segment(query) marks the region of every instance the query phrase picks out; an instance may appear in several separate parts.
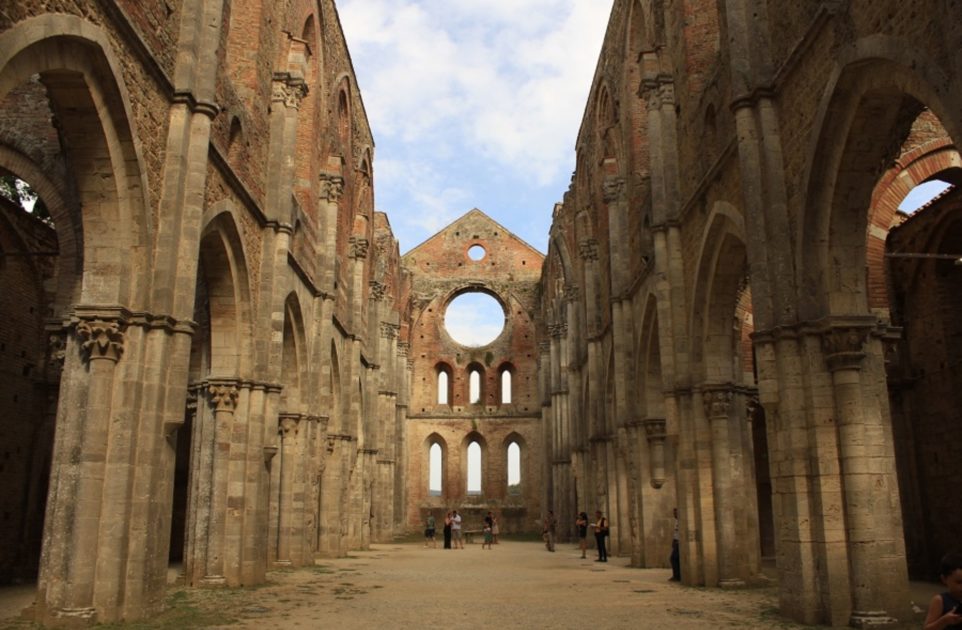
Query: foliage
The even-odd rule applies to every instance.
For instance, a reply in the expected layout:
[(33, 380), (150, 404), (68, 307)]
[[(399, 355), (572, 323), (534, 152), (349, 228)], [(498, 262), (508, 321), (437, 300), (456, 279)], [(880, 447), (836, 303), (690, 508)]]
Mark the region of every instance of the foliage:
[(11, 174), (1, 174), (0, 179), (0, 195), (40, 219), (50, 220), (49, 210), (46, 205), (28, 183)]

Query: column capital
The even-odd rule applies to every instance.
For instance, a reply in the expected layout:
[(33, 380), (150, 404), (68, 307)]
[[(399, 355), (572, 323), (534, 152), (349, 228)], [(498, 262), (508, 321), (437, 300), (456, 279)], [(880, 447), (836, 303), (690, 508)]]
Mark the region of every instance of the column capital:
[(288, 73), (275, 73), (273, 77), (271, 103), (283, 103), (286, 107), (294, 109), (299, 109), (300, 104), (304, 97), (308, 94), (309, 90), (307, 85), (303, 79), (293, 77)]
[(626, 181), (625, 177), (608, 177), (604, 179), (602, 186), (603, 199), (606, 204), (610, 204), (616, 202), (623, 201), (625, 197)]
[(705, 414), (709, 419), (714, 419), (729, 418), (733, 396), (733, 391), (729, 388), (724, 388), (718, 388), (706, 389), (702, 391), (702, 395)]
[(380, 325), (380, 331), (382, 338), (390, 340), (396, 339), (399, 335), (400, 327), (399, 325), (387, 322), (382, 322)]
[(666, 429), (666, 418), (645, 418), (643, 421), (646, 437), (649, 442), (663, 441), (667, 438)]
[(283, 436), (287, 436), (293, 432), (296, 436), (298, 429), (301, 418), (300, 414), (279, 414), (279, 431)]
[(387, 284), (375, 280), (369, 281), (370, 299), (373, 301), (381, 301), (387, 293)]
[(356, 236), (352, 236), (349, 238), (350, 252), (350, 257), (356, 259), (366, 259), (368, 254), (370, 243), (367, 238)]
[(869, 329), (862, 327), (847, 326), (849, 327), (834, 327), (827, 330), (822, 336), (822, 347), (830, 371), (847, 370), (856, 370), (860, 369), (862, 361), (865, 356), (863, 348), (868, 339)]
[(215, 412), (224, 411), (233, 412), (236, 406), (239, 390), (236, 384), (230, 381), (223, 381), (221, 382), (210, 382), (207, 387), (208, 401)]
[(81, 344), (81, 349), (88, 362), (99, 359), (111, 360), (116, 363), (123, 354), (125, 337), (124, 332), (125, 326), (120, 319), (81, 319), (76, 325), (76, 332)]
[(321, 173), (319, 176), (320, 189), (319, 194), (320, 198), (330, 203), (338, 203), (343, 195), (344, 185), (344, 178), (338, 175), (327, 173)]

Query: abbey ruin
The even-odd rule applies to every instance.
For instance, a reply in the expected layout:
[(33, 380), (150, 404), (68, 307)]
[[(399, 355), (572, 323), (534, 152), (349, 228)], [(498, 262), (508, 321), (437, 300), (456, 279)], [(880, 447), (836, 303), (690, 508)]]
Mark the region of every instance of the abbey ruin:
[[(802, 623), (865, 627), (905, 618), (908, 579), (930, 577), (939, 557), (959, 544), (962, 511), (953, 474), (961, 458), (962, 266), (962, 193), (953, 187), (910, 217), (896, 209), (910, 189), (931, 179), (961, 184), (962, 4), (958, 1), (616, 0), (577, 141), (577, 168), (553, 215), (548, 252), (537, 252), (480, 211), (472, 211), (402, 257), (386, 214), (375, 210), (375, 147), (333, 0), (19, 0), (0, 7), (0, 175), (28, 183), (50, 216), (42, 219), (0, 196), (0, 426), (5, 437), (0, 460), (0, 579), (37, 579), (36, 617), (47, 625), (143, 619), (161, 609), (169, 563), (180, 563), (188, 586), (211, 587), (261, 584), (269, 567), (306, 565), (418, 529), (427, 510), (498, 511), (506, 532), (533, 531), (545, 512), (603, 511), (612, 518), (611, 552), (639, 567), (666, 567), (677, 505), (683, 582), (689, 586), (734, 587), (754, 585), (764, 558), (775, 558), (782, 614)], [(504, 332), (482, 349), (461, 346), (444, 332), (443, 313), (453, 298), (474, 291), (495, 297), (505, 312)], [(481, 448), (480, 490), (468, 489), (466, 459), (471, 448)], [(441, 488), (428, 483), (432, 452), (440, 449)], [(508, 481), (505, 461), (520, 452), (520, 482)]]

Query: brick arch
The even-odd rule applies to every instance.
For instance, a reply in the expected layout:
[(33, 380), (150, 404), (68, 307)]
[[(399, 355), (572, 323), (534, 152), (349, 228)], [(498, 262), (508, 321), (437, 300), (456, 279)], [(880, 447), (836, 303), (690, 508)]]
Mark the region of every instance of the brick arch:
[(881, 178), (873, 191), (872, 204), (869, 211), (866, 247), (868, 306), (872, 311), (888, 317), (889, 301), (884, 258), (887, 234), (898, 222), (898, 207), (910, 191), (920, 184), (946, 174), (953, 174), (949, 179), (958, 179), (957, 173), (962, 167), (962, 158), (949, 138), (937, 138), (912, 149), (898, 158), (895, 163)]
[(951, 84), (938, 65), (920, 57), (921, 52), (894, 38), (877, 36), (860, 40), (843, 55), (830, 77), (819, 108), (805, 178), (806, 197), (800, 206), (804, 211), (799, 227), (796, 267), (799, 275), (799, 316), (806, 321), (832, 314), (867, 314), (869, 305), (866, 275), (866, 233), (873, 192), (878, 182), (878, 164), (895, 159), (893, 152), (899, 148), (893, 140), (904, 137), (918, 113), (928, 107), (945, 126), (950, 138), (959, 138), (959, 121), (949, 114), (961, 105), (950, 101), (932, 86)]
[[(513, 401), (513, 393), (515, 384), (516, 368), (514, 364), (510, 361), (504, 361), (497, 367), (497, 390), (498, 394), (497, 399), (498, 404), (511, 404)], [(506, 372), (508, 374), (509, 386), (512, 396), (512, 400), (508, 402), (504, 401), (505, 394), (504, 387), (504, 376)]]
[(467, 433), (461, 441), (460, 448), (462, 453), (461, 462), (461, 478), (464, 482), (459, 489), (467, 494), (468, 468), (468, 449), (472, 443), (476, 443), (480, 446), (481, 461), (480, 465), (481, 469), (481, 495), (487, 495), (485, 491), (489, 475), (485, 474), (486, 469), (489, 458), (489, 450), (487, 441), (480, 431), (472, 430)]
[(306, 342), (302, 310), (296, 293), (291, 293), (285, 301), (282, 349), (281, 372), (281, 381), (283, 388), (281, 396), (281, 410), (290, 413), (302, 413), (306, 412), (302, 378), (306, 365)]
[(135, 308), (146, 308), (147, 286), (137, 276), (151, 266), (150, 223), (146, 215), (146, 181), (129, 101), (122, 77), (121, 65), (113, 54), (108, 36), (98, 27), (75, 16), (47, 14), (25, 20), (0, 35), (0, 101), (12, 89), (39, 74), (59, 122), (78, 203), (67, 207), (57, 222), (64, 227), (64, 238), (80, 233), (76, 250), (83, 262), (83, 280), (77, 301), (92, 304), (121, 304)]
[(700, 372), (703, 381), (713, 383), (738, 382), (734, 372), (738, 339), (734, 335), (732, 325), (739, 297), (748, 273), (744, 223), (740, 213), (730, 204), (718, 201), (708, 219), (697, 259), (695, 283), (690, 321), (692, 373)]
[(204, 284), (207, 289), (210, 336), (210, 373), (215, 376), (232, 377), (249, 375), (252, 369), (252, 350), (250, 280), (241, 237), (233, 216), (224, 203), (220, 212), (212, 212), (213, 216), (206, 224), (201, 236), (199, 273), (203, 274)]
[[(445, 404), (448, 406), (453, 406), (454, 390), (453, 392), (454, 376), (454, 372), (452, 367), (448, 362), (440, 361), (435, 366), (435, 400), (436, 404)], [(441, 403), (437, 401), (440, 396), (440, 377), (442, 373), (446, 374), (447, 381), (446, 386), (446, 403)]]

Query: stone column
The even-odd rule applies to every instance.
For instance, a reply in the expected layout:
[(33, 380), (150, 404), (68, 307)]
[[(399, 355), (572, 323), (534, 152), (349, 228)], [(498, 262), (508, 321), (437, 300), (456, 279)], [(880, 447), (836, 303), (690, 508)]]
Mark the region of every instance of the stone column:
[(210, 484), (204, 493), (209, 497), (210, 512), (206, 534), (206, 552), (205, 573), (200, 585), (213, 586), (226, 585), (225, 570), (225, 552), (228, 485), (232, 427), (238, 396), (238, 388), (233, 381), (212, 381), (208, 387), (208, 401), (213, 410), (213, 424), (212, 441), (208, 446), (211, 450)]
[(850, 626), (862, 627), (890, 624), (896, 621), (889, 613), (900, 604), (891, 600), (892, 593), (885, 587), (893, 581), (889, 575), (878, 581), (880, 569), (897, 572), (900, 579), (904, 574), (904, 555), (901, 563), (892, 563), (891, 558), (898, 558), (899, 546), (888, 526), (893, 520), (890, 498), (886, 494), (892, 490), (884, 480), (894, 469), (891, 453), (887, 451), (881, 417), (863, 414), (861, 372), (869, 330), (864, 327), (836, 327), (828, 330), (823, 337), (823, 348), (832, 379), (838, 435), (840, 470), (844, 495), (845, 523), (850, 572), (851, 606)]
[(322, 253), (323, 258), (318, 266), (320, 279), (319, 284), (325, 290), (331, 290), (335, 283), (335, 272), (337, 236), (337, 222), (340, 200), (344, 190), (344, 178), (334, 173), (320, 173), (319, 178), (319, 207), (318, 215), (322, 226), (319, 235), (319, 244), (318, 251)]
[(293, 523), (295, 519), (294, 508), (294, 479), (295, 469), (298, 464), (296, 456), (299, 418), (297, 414), (284, 414), (280, 415), (278, 430), (281, 442), (280, 453), (280, 460), (278, 515), (278, 536), (276, 565), (285, 566), (292, 566), (291, 554), (292, 539), (295, 534)]
[(709, 421), (711, 434), (712, 484), (717, 535), (718, 573), (718, 583), (722, 588), (744, 586), (745, 582), (737, 573), (736, 567), (739, 548), (735, 523), (735, 510), (741, 506), (735, 505), (734, 496), (739, 490), (731, 484), (732, 448), (730, 436), (731, 413), (733, 393), (728, 387), (719, 389), (710, 389), (702, 392), (706, 416)]
[(122, 559), (114, 556), (123, 549), (115, 545), (108, 535), (118, 524), (110, 522), (122, 518), (124, 514), (103, 514), (104, 491), (114, 374), (124, 349), (124, 328), (119, 320), (94, 319), (77, 322), (75, 333), (87, 365), (87, 399), (84, 411), (83, 433), (76, 458), (79, 462), (73, 501), (74, 516), (68, 545), (70, 560), (66, 565), (65, 581), (68, 587), (65, 605), (57, 616), (94, 618), (96, 608), (96, 593), (102, 590), (115, 590), (118, 584), (97, 584), (97, 569), (102, 566), (122, 564)]

